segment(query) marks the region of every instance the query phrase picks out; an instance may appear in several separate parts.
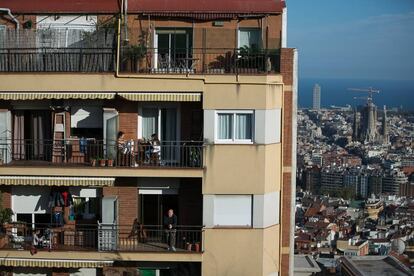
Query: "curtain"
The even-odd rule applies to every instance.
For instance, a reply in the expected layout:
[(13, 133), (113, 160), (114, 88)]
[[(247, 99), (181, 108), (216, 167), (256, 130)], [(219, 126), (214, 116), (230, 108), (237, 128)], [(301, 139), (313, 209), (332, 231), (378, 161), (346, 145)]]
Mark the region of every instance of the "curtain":
[(244, 29), (239, 30), (239, 47), (244, 47), (246, 46), (251, 47), (255, 47), (259, 48), (260, 44), (260, 29)]
[(159, 135), (158, 128), (158, 109), (152, 108), (153, 109), (148, 108), (144, 108), (143, 110), (142, 119), (142, 138), (149, 139), (151, 138), (151, 135), (155, 133), (155, 134)]
[(177, 138), (177, 108), (166, 108), (161, 110), (161, 133), (163, 141), (160, 142), (164, 145), (161, 149), (161, 155), (163, 160), (173, 161), (178, 161), (179, 153), (178, 151), (179, 147), (177, 147), (178, 143), (176, 142)]
[(33, 111), (30, 116), (31, 124), (31, 130), (30, 137), (32, 145), (33, 145), (32, 150), (33, 157), (37, 160), (48, 160), (48, 156), (51, 155), (52, 149), (52, 141), (50, 141), (51, 137), (51, 113), (47, 111)]
[(251, 140), (252, 138), (252, 115), (250, 114), (236, 114), (236, 139), (243, 140)]
[(24, 129), (24, 111), (22, 110), (18, 110), (14, 112), (13, 119), (13, 160), (18, 160), (25, 159), (25, 145), (24, 140), (25, 136)]
[(218, 114), (218, 133), (217, 138), (223, 140), (227, 140), (232, 139), (232, 120), (233, 114)]

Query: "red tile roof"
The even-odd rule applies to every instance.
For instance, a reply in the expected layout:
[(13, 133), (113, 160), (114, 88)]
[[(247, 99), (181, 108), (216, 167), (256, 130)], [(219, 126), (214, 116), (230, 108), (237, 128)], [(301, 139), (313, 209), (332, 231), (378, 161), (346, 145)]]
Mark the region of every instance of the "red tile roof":
[(39, 14), (62, 13), (74, 14), (87, 13), (95, 14), (98, 13), (106, 13), (111, 14), (119, 12), (118, 0), (65, 0), (61, 1), (57, 0), (0, 0), (0, 8), (9, 8), (12, 13), (19, 14)]
[[(231, 13), (236, 14), (241, 13), (245, 14), (256, 13), (281, 13), (285, 5), (285, 0), (128, 0), (128, 11), (131, 13), (175, 12), (208, 13)], [(11, 9), (12, 13), (21, 14), (36, 14), (67, 13), (71, 14), (88, 13), (92, 14), (113, 13), (118, 13), (121, 0), (66, 0), (62, 1), (54, 0), (0, 0), (0, 7)]]

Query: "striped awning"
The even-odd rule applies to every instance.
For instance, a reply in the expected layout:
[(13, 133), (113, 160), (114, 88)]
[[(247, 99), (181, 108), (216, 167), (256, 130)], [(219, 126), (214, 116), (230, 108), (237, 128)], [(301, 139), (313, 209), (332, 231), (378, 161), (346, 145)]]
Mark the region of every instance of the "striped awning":
[(177, 93), (161, 93), (141, 92), (132, 92), (128, 93), (118, 93), (119, 96), (131, 101), (157, 101), (180, 102), (197, 102), (201, 101), (201, 93), (187, 93), (183, 92)]
[(114, 265), (113, 264), (113, 261), (87, 260), (66, 260), (52, 259), (48, 259), (10, 258), (6, 257), (4, 258), (0, 258), (0, 266), (23, 267), (33, 267), (56, 268), (100, 268)]
[(116, 178), (102, 177), (52, 177), (20, 176), (0, 176), (0, 185), (26, 185), (49, 186), (85, 186), (90, 187), (113, 186)]
[(31, 100), (54, 99), (85, 99), (83, 100), (90, 99), (113, 99), (116, 93), (93, 92), (0, 92), (0, 100)]

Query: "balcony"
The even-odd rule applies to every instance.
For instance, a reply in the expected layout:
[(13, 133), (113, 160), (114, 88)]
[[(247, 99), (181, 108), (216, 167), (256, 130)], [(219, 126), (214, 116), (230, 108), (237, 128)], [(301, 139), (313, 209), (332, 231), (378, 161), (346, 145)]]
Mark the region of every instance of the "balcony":
[(124, 72), (148, 74), (247, 74), (266, 74), (279, 72), (279, 65), (280, 55), (278, 50), (238, 48), (233, 49), (227, 48), (195, 48), (191, 49), (159, 48), (154, 48), (146, 49), (140, 52), (136, 50), (140, 48), (129, 47), (121, 49), (121, 71)]
[(127, 39), (124, 29), (121, 30), (121, 41), (130, 41), (128, 45), (123, 44), (117, 48), (118, 41), (116, 29), (111, 24), (98, 28), (85, 30), (73, 29), (46, 28), (17, 30), (7, 28), (0, 36), (0, 72), (115, 72), (117, 63), (116, 58), (119, 49), (119, 66), (120, 72), (129, 73), (152, 74), (264, 74), (280, 73), (280, 44), (276, 38), (260, 38), (260, 29), (239, 29), (239, 35), (244, 38), (237, 41), (234, 36), (236, 29), (214, 29), (198, 26), (191, 28), (157, 28), (152, 36), (151, 29), (129, 28), (129, 35), (131, 39)]
[(3, 140), (0, 144), (0, 165), (5, 166), (54, 166), (61, 167), (68, 166), (76, 167), (137, 168), (203, 168), (203, 143), (199, 141), (161, 141), (159, 148), (155, 148), (149, 143), (142, 140), (130, 140), (121, 146), (115, 141), (88, 139), (82, 139), (52, 140)]
[(114, 72), (115, 64), (115, 49), (111, 48), (9, 48), (5, 49), (0, 49), (0, 72), (87, 72), (91, 73), (96, 72)]
[[(173, 252), (168, 250), (167, 234), (161, 225), (143, 226), (138, 229), (134, 226), (106, 225), (68, 225), (56, 227), (52, 225), (36, 224), (36, 228), (33, 229), (31, 224), (17, 223), (11, 223), (5, 229), (5, 234), (0, 236), (0, 250), (30, 250), (33, 244), (33, 239), (35, 230), (40, 232), (37, 236), (40, 240), (37, 250), (44, 251), (73, 251), (102, 252)], [(177, 226), (175, 233), (176, 242), (175, 242), (176, 253), (191, 253), (202, 252), (202, 226)]]

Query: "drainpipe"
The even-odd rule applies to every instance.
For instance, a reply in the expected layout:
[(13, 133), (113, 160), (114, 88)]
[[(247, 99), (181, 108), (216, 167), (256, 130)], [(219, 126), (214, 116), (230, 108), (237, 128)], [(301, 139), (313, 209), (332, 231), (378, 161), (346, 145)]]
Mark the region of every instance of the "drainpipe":
[(127, 42), (129, 41), (128, 34), (128, 22), (127, 18), (128, 6), (128, 0), (124, 0), (124, 20), (125, 36), (124, 41)]
[(7, 13), (12, 20), (13, 20), (16, 25), (16, 29), (19, 30), (19, 22), (12, 14), (10, 9), (6, 8), (0, 8), (0, 11), (7, 12)]

